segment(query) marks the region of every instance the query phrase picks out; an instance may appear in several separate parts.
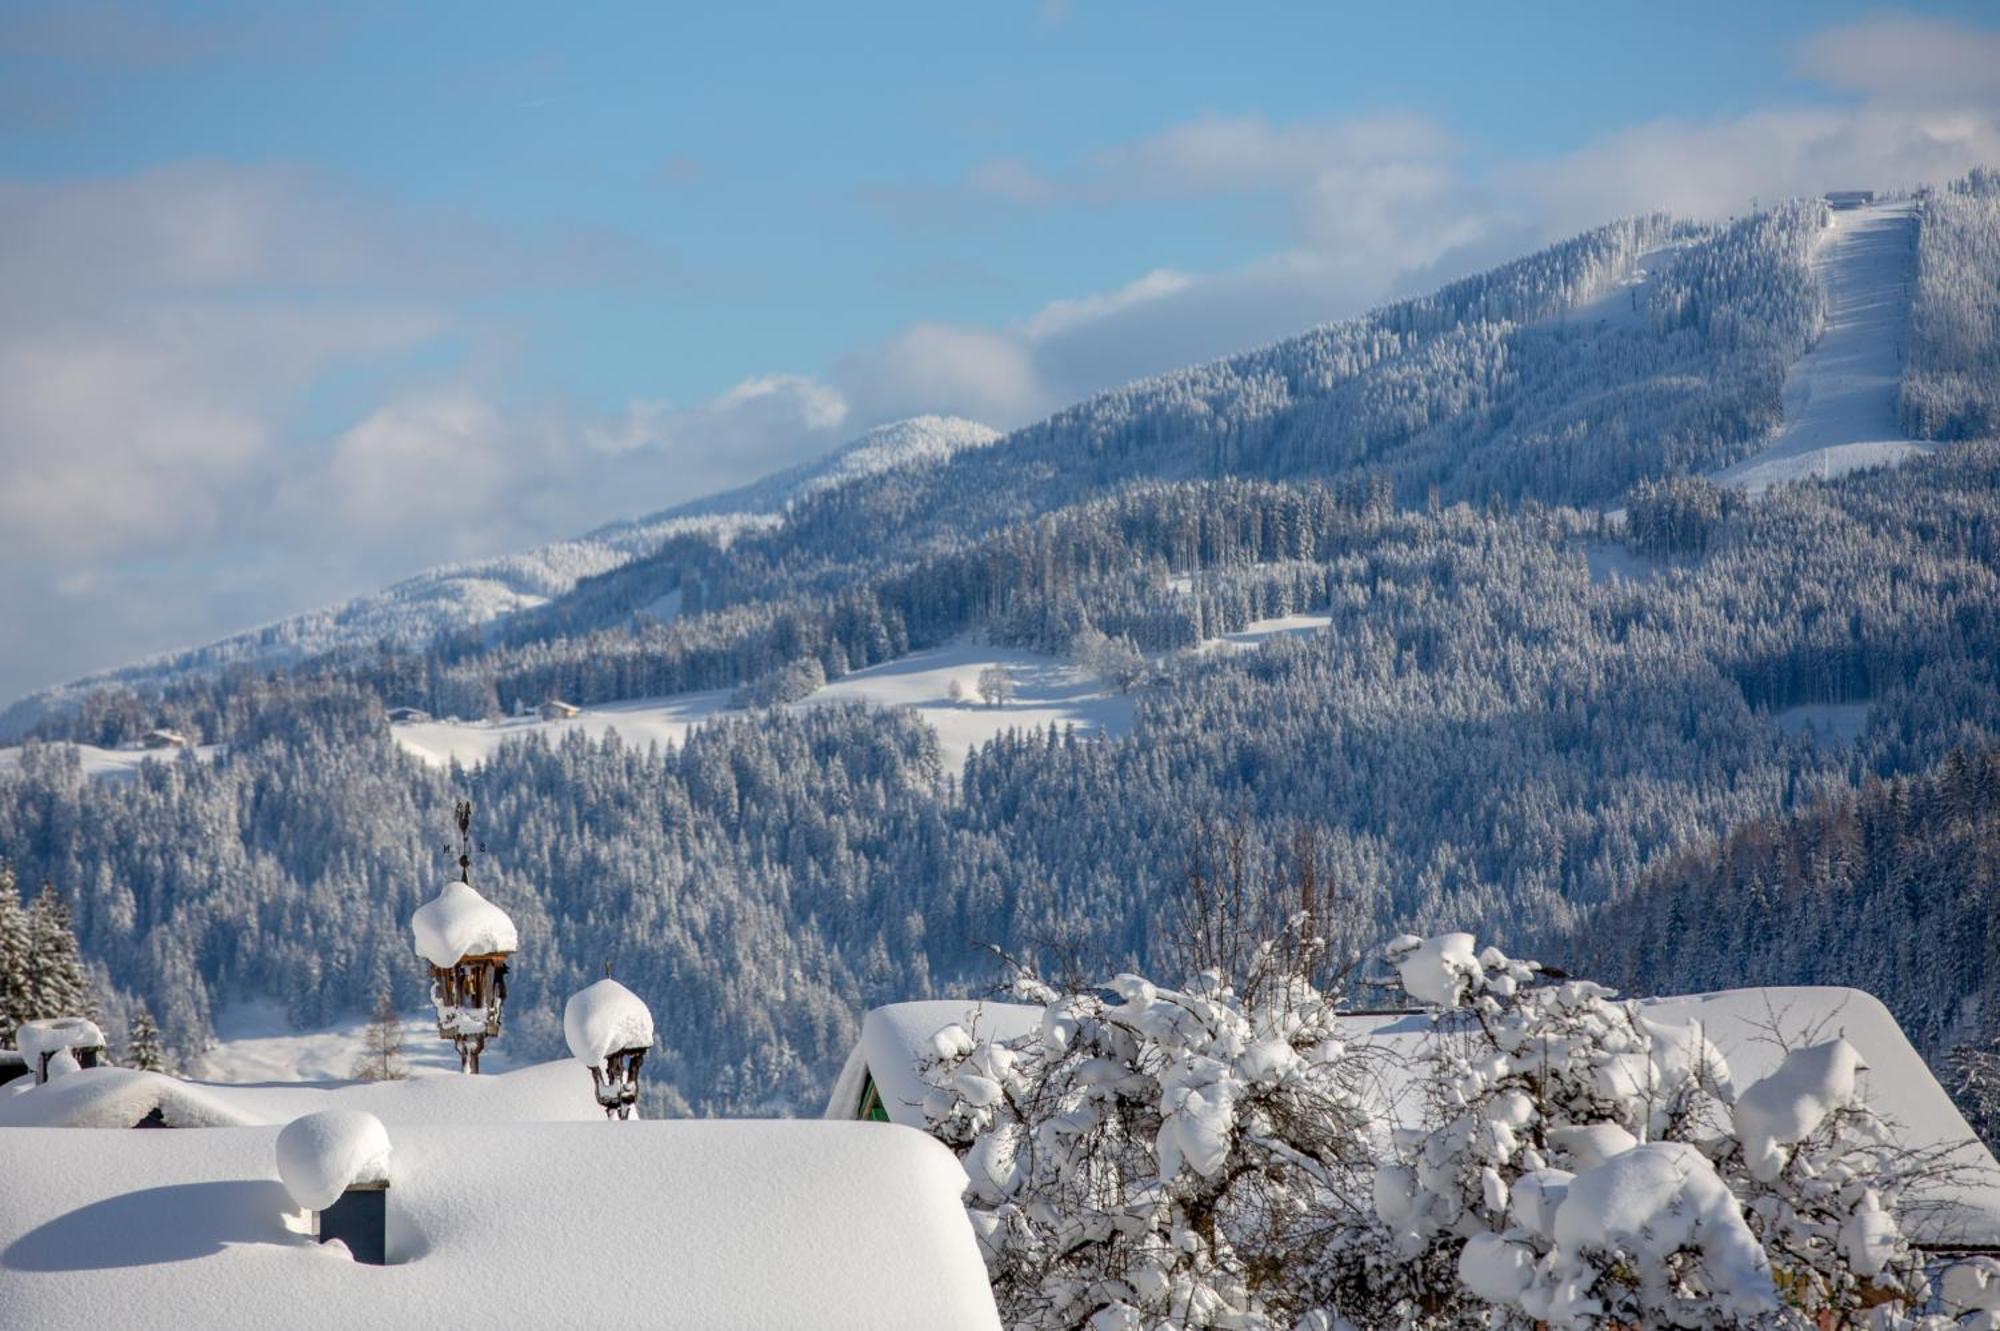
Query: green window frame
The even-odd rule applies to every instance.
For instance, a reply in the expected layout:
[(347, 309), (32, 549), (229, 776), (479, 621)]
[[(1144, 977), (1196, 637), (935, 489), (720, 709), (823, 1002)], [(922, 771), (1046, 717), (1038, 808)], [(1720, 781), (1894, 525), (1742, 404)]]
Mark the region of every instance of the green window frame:
[(871, 1072), (865, 1075), (858, 1109), (857, 1117), (862, 1121), (887, 1123), (892, 1122)]

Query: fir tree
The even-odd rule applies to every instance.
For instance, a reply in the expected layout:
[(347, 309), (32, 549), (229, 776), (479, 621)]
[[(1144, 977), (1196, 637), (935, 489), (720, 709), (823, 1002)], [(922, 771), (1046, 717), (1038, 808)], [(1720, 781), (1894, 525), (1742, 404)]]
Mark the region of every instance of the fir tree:
[(379, 989), (374, 1014), (364, 1033), (364, 1047), (351, 1069), (351, 1075), (357, 1079), (371, 1081), (405, 1079), (409, 1074), (403, 1055), (403, 1026), (388, 985), (384, 982)]
[(137, 1005), (132, 1018), (125, 1065), (135, 1069), (158, 1072), (169, 1072), (161, 1044), (157, 1026), (148, 1006), (142, 1001)]
[(32, 1015), (28, 1008), (28, 966), (30, 951), (30, 932), (28, 914), (21, 906), (12, 869), (0, 863), (0, 1046), (12, 1047), (18, 1026)]
[(99, 1013), (94, 986), (85, 967), (74, 931), (69, 907), (55, 891), (47, 881), (28, 912), (29, 949), (25, 975), (25, 1018), (42, 1019), (64, 1016), (85, 1016), (94, 1020)]

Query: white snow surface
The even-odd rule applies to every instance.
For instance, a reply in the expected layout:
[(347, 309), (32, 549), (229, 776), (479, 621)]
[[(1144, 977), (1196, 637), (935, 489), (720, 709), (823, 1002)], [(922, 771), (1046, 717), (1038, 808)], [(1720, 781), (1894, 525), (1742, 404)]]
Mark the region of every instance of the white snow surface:
[(1785, 423), (1768, 446), (1755, 455), (1717, 472), (1714, 479), (1756, 496), (1775, 485), (1810, 477), (1826, 478), (1900, 461), (1933, 448), (1902, 433), (1897, 406), (1916, 265), (1916, 225), (1909, 203), (1892, 201), (1832, 214), (1833, 221), (1819, 239), (1812, 266), (1828, 293), (1827, 319), (1821, 340), (1789, 370), (1783, 390)]
[(1545, 1306), (1527, 1305), (1530, 1314), (1544, 1316), (1558, 1325), (1598, 1325), (1581, 1316), (1595, 1309), (1587, 1288), (1596, 1273), (1580, 1259), (1566, 1272), (1563, 1259), (1612, 1246), (1631, 1256), (1642, 1271), (1664, 1270), (1669, 1258), (1683, 1249), (1698, 1253), (1707, 1288), (1725, 1311), (1748, 1317), (1778, 1306), (1766, 1254), (1743, 1218), (1736, 1199), (1705, 1157), (1687, 1143), (1656, 1142), (1638, 1145), (1574, 1176), (1554, 1217), (1554, 1270), (1560, 1280)]
[(866, 1078), (873, 1075), (884, 1108), (894, 1123), (921, 1129), (925, 1122), (923, 1103), (930, 1089), (920, 1073), (924, 1059), (936, 1052), (932, 1039), (947, 1028), (960, 1027), (968, 1037), (1010, 1040), (1039, 1029), (1045, 1009), (1036, 1005), (966, 999), (945, 999), (898, 1003), (870, 1010), (864, 1018), (860, 1040), (850, 1054), (830, 1094), (824, 1117), (837, 1120), (852, 1119), (857, 1115)]
[(431, 901), (418, 909), (412, 916), (411, 927), (417, 954), (440, 968), (449, 968), (465, 957), (518, 951), (518, 933), (510, 917), (465, 882), (452, 881)]
[[(74, 749), (82, 774), (87, 778), (118, 781), (134, 780), (145, 763), (173, 764), (187, 753), (202, 761), (213, 761), (224, 749), (224, 745), (214, 744), (196, 746), (192, 749), (149, 749), (134, 747), (109, 749), (83, 743), (51, 742), (48, 747)], [(0, 747), (0, 777), (20, 771), (25, 745)]]
[(593, 1106), (594, 1124), (390, 1124), (396, 1154), (387, 1203), (390, 1266), (377, 1269), (342, 1260), (301, 1233), (273, 1163), (278, 1128), (102, 1133), (82, 1152), (63, 1134), (33, 1129), (0, 1134), (0, 1326), (54, 1331), (132, 1325), (138, 1309), (149, 1325), (326, 1327), (446, 1325), (491, 1312), (502, 1326), (547, 1327), (618, 1323), (723, 1331), (804, 1327), (867, 1327), (881, 1331), (986, 1331), (999, 1327), (986, 1276), (959, 1194), (965, 1176), (946, 1148), (918, 1133), (880, 1124), (772, 1122), (607, 1122)]
[(1395, 963), (1405, 989), (1421, 1002), (1441, 1008), (1453, 1007), (1465, 991), (1469, 978), (1481, 974), (1473, 934), (1453, 931), (1426, 939), (1413, 948), (1403, 948)]
[(650, 1049), (655, 1037), (653, 1018), (646, 1004), (619, 982), (607, 976), (569, 997), (564, 1009), (564, 1031), (572, 1056), (588, 1066), (601, 1067), (610, 1054), (632, 1048)]
[(392, 1126), (414, 1123), (487, 1123), (602, 1120), (588, 1073), (569, 1060), (556, 1060), (497, 1075), (468, 1076), (456, 1073), (377, 1082), (286, 1082), (235, 1084), (186, 1080), (163, 1074), (116, 1067), (81, 1069), (37, 1087), (22, 1077), (0, 1089), (0, 1128), (129, 1129), (157, 1109), (169, 1128), (208, 1128), (284, 1124), (301, 1115), (329, 1109), (364, 1109)]
[[(850, 702), (912, 711), (937, 733), (946, 771), (960, 773), (973, 749), (1008, 731), (1074, 726), (1081, 732), (1117, 736), (1130, 732), (1134, 703), (1082, 669), (1040, 652), (983, 644), (969, 638), (850, 673), (791, 706), (792, 710)], [(746, 714), (730, 707), (731, 690), (721, 690), (590, 706), (577, 718), (550, 722), (535, 717), (489, 722), (437, 721), (392, 727), (393, 737), (402, 748), (434, 766), (477, 766), (509, 741), (538, 737), (552, 743), (577, 730), (597, 740), (614, 730), (627, 745), (679, 745), (693, 728), (716, 717)], [(997, 663), (1012, 671), (1018, 693), (1005, 707), (970, 700), (981, 669)], [(958, 680), (969, 700), (953, 701), (949, 686)]]
[(279, 1132), (275, 1145), (276, 1167), (280, 1178), (294, 1202), (302, 1209), (316, 1211), (327, 1209), (347, 1188), (359, 1184), (388, 1182), (392, 1148), (387, 1130), (376, 1116), (361, 1110), (324, 1110), (297, 1117)]
[(1791, 1051), (1776, 1070), (1741, 1092), (1732, 1110), (1733, 1133), (1743, 1148), (1754, 1177), (1769, 1183), (1783, 1170), (1787, 1149), (1809, 1137), (1835, 1111), (1854, 1105), (1859, 1091), (1858, 1075), (1866, 1066), (1859, 1051), (1843, 1037)]

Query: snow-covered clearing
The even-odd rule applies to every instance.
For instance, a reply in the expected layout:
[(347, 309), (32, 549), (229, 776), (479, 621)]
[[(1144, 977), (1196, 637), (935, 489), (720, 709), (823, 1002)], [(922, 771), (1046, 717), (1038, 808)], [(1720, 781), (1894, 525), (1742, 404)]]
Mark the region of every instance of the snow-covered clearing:
[(1855, 742), (1867, 723), (1872, 704), (1867, 702), (1835, 704), (1804, 704), (1784, 709), (1774, 714), (1773, 721), (1788, 736), (1805, 736), (1820, 744), (1850, 744)]
[(1821, 341), (1790, 369), (1784, 387), (1785, 424), (1764, 450), (1715, 474), (1716, 480), (1754, 495), (1781, 483), (1812, 477), (1826, 478), (1904, 460), (1933, 446), (1906, 438), (1898, 421), (1897, 402), (1916, 265), (1916, 229), (1909, 203), (1891, 202), (1833, 214), (1833, 224), (1821, 235), (1812, 264), (1828, 295), (1827, 323)]
[[(80, 743), (60, 746), (72, 748), (76, 751), (83, 774), (89, 778), (122, 781), (134, 779), (143, 763), (150, 761), (169, 763), (178, 761), (183, 753), (190, 752), (200, 760), (211, 761), (222, 751), (223, 745), (201, 745), (190, 750), (131, 748), (108, 749)], [(0, 776), (19, 770), (24, 746), (0, 747)]]
[[(217, 1042), (187, 1070), (193, 1076), (211, 1082), (246, 1083), (342, 1080), (348, 1077), (364, 1050), (367, 1019), (359, 1017), (301, 1032), (290, 1027), (281, 1005), (269, 998), (257, 998), (223, 1008), (214, 1018)], [(459, 1072), (459, 1057), (450, 1043), (438, 1037), (435, 1016), (428, 1011), (403, 1018), (403, 1056), (413, 1077)], [(503, 1036), (482, 1053), (482, 1071), (497, 1073), (512, 1067)]]
[[(853, 702), (912, 710), (937, 733), (947, 770), (960, 771), (972, 749), (1006, 731), (1074, 725), (1080, 732), (1122, 735), (1130, 730), (1134, 700), (1114, 692), (1088, 672), (1043, 653), (988, 645), (967, 639), (848, 674), (791, 707), (798, 708)], [(598, 705), (567, 721), (544, 721), (537, 717), (475, 722), (435, 721), (393, 726), (394, 737), (402, 748), (432, 765), (478, 765), (509, 740), (539, 735), (555, 742), (574, 729), (599, 739), (614, 729), (627, 745), (679, 744), (692, 728), (717, 716), (746, 714), (730, 707), (730, 691), (708, 692)], [(997, 706), (978, 701), (976, 686), (981, 671), (996, 664), (1009, 669), (1017, 692), (1011, 702)], [(958, 681), (967, 698), (960, 702), (949, 697), (952, 681)]]
[(1592, 297), (1543, 321), (1544, 325), (1607, 329), (1642, 328), (1645, 324), (1646, 287), (1653, 275), (1661, 270), (1675, 252), (1689, 244), (1681, 239), (1641, 254), (1621, 274), (1610, 280)]
[(1326, 612), (1301, 612), (1285, 616), (1252, 621), (1240, 630), (1203, 641), (1202, 650), (1240, 650), (1253, 649), (1274, 638), (1286, 636), (1307, 636), (1329, 627), (1332, 621), (1331, 614)]
[[(856, 701), (915, 711), (937, 734), (946, 770), (960, 771), (972, 749), (1008, 731), (1073, 726), (1080, 732), (1117, 736), (1130, 732), (1134, 699), (1115, 693), (1087, 671), (1042, 653), (963, 641), (858, 671), (826, 686), (797, 707)], [(1010, 669), (1016, 689), (1015, 699), (1000, 707), (977, 701), (976, 683), (982, 670), (995, 663)], [(966, 700), (953, 702), (949, 690), (954, 679), (962, 686)]]
[(1590, 541), (1582, 547), (1592, 583), (1602, 585), (1616, 578), (1636, 583), (1648, 582), (1659, 573), (1661, 564), (1620, 542)]

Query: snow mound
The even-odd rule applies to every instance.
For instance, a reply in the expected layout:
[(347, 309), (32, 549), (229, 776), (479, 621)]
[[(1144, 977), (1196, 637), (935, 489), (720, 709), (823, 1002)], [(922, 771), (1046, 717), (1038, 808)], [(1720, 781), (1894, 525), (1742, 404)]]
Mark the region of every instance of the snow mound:
[(437, 967), (450, 968), (466, 956), (515, 952), (518, 948), (518, 932), (510, 917), (465, 882), (451, 882), (435, 899), (415, 911), (411, 923), (417, 953)]
[(80, 1066), (71, 1051), (92, 1048), (102, 1049), (105, 1045), (103, 1034), (93, 1022), (81, 1017), (61, 1017), (24, 1022), (16, 1031), (16, 1047), (32, 1072), (40, 1068), (43, 1056), (50, 1055), (48, 1070), (50, 1077), (79, 1070)]
[(1636, 1146), (1571, 1179), (1555, 1217), (1552, 1273), (1559, 1277), (1542, 1307), (1531, 1301), (1526, 1310), (1560, 1325), (1572, 1324), (1596, 1310), (1588, 1291), (1595, 1274), (1580, 1254), (1614, 1248), (1629, 1256), (1643, 1282), (1666, 1281), (1669, 1260), (1685, 1250), (1699, 1255), (1706, 1285), (1724, 1311), (1745, 1317), (1775, 1310), (1777, 1299), (1768, 1260), (1729, 1189), (1706, 1158), (1686, 1143), (1658, 1142)]
[(357, 1183), (386, 1183), (391, 1146), (385, 1126), (373, 1114), (354, 1110), (326, 1110), (296, 1118), (279, 1133), (276, 1143), (276, 1165), (281, 1180), (294, 1201), (305, 1210), (320, 1211), (331, 1205), (346, 1189)]
[(592, 1067), (602, 1067), (609, 1054), (632, 1048), (650, 1048), (654, 1041), (653, 1017), (645, 1003), (619, 982), (607, 977), (570, 996), (564, 1010), (564, 1032), (568, 1046), (575, 1059)]
[(1866, 1067), (1858, 1050), (1844, 1038), (1791, 1051), (1773, 1073), (1744, 1091), (1733, 1108), (1733, 1132), (1741, 1144), (1755, 1178), (1769, 1183), (1783, 1171), (1786, 1148), (1808, 1138), (1834, 1112), (1856, 1102), (1858, 1072)]

